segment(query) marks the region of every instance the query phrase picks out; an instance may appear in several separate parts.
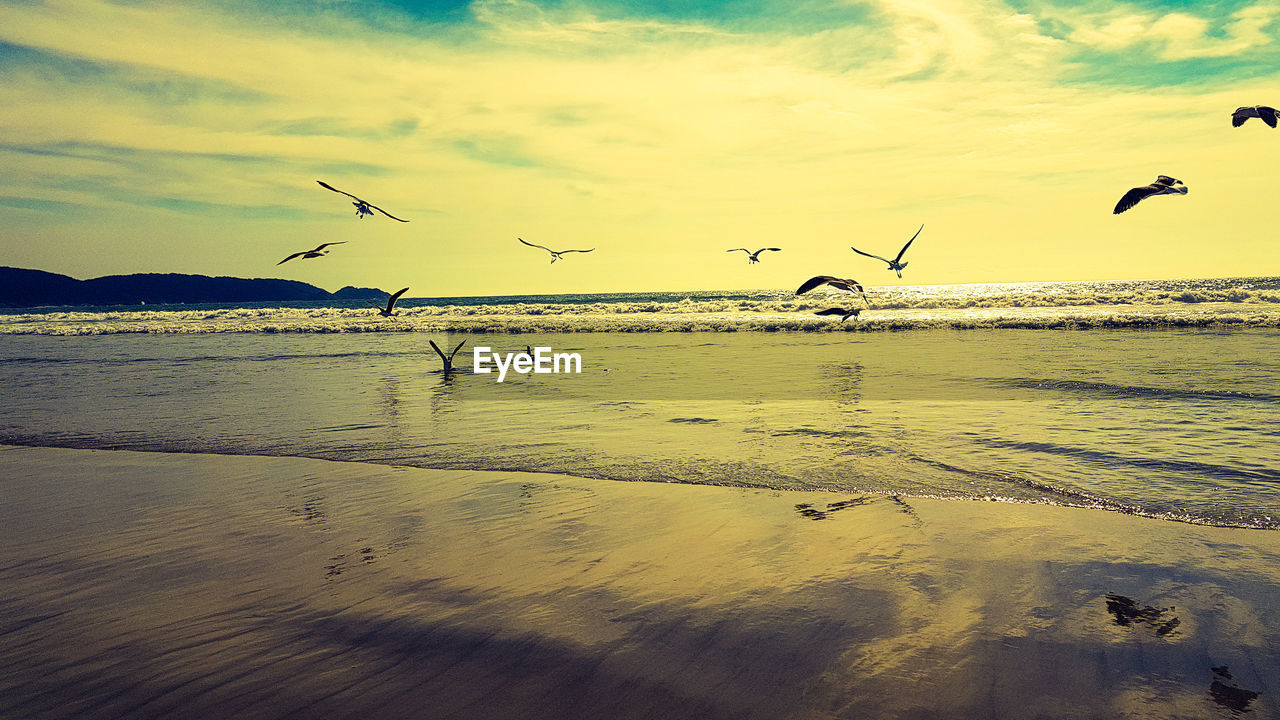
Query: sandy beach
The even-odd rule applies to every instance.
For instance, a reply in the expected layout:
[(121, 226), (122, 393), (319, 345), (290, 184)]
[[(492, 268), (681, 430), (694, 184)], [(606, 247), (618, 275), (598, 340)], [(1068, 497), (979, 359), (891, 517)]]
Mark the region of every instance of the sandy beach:
[(424, 470), (303, 459), (5, 447), (0, 452), (6, 500), (0, 507), (0, 577), (6, 590), (0, 616), (0, 718), (563, 718), (567, 717), (758, 718), (1094, 718), (1277, 717), (1273, 674), (1280, 658), (1280, 540), (1274, 532), (1196, 526), (1087, 509), (592, 480), (547, 474)]

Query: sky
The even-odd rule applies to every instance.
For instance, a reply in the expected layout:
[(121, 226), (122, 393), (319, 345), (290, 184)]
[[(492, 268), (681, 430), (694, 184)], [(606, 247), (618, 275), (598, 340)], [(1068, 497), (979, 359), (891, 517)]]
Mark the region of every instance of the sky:
[[(832, 274), (876, 285), (1261, 276), (1280, 275), (1280, 133), (1255, 120), (1233, 129), (1229, 114), (1240, 105), (1280, 105), (1280, 2), (889, 0), (552, 1), (520, 0), (205, 2), (0, 1), (0, 263), (86, 278), (137, 271), (296, 279), (324, 287), (411, 287), (408, 297), (701, 289), (793, 288), (814, 274)], [(1122, 215), (1111, 214), (1118, 197), (1162, 173), (1185, 181), (1189, 195), (1149, 198)], [(922, 223), (903, 278), (849, 247), (892, 257)], [(348, 199), (319, 187), (320, 179), (410, 221), (357, 217)], [(288, 254), (338, 240), (327, 257), (276, 264)], [(555, 262), (516, 238), (558, 249), (596, 249)], [(781, 247), (754, 266), (729, 248)]]

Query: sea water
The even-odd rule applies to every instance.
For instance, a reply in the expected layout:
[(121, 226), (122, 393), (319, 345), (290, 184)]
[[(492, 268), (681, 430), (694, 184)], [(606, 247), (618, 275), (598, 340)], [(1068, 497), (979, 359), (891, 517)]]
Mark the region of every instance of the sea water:
[[(607, 479), (1047, 503), (1086, 506), (1197, 523), (1267, 528), (1280, 527), (1280, 282), (1275, 279), (1220, 280), (874, 289), (862, 317), (846, 321), (813, 315), (814, 308), (851, 304), (845, 292), (798, 297), (778, 291), (408, 300), (400, 316), (382, 319), (370, 307), (226, 306), (23, 310), (0, 315), (0, 442), (57, 446), (293, 456), (437, 468), (546, 471)], [(581, 355), (582, 373), (485, 375), (472, 372), (472, 350), (480, 345), (505, 354), (533, 346)], [(427, 340), (450, 349), (462, 342), (453, 373), (444, 373)]]

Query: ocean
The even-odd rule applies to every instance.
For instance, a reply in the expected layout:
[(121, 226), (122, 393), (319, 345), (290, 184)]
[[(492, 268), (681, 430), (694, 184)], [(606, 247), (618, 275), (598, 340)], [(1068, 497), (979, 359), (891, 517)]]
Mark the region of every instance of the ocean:
[[(1080, 506), (1198, 524), (1275, 529), (1280, 523), (1280, 278), (1247, 279), (894, 287), (868, 289), (869, 308), (846, 322), (813, 314), (824, 307), (855, 307), (847, 293), (764, 291), (403, 299), (397, 317), (383, 318), (365, 304), (50, 308), (0, 311), (0, 444), (299, 457), (428, 468), (551, 472), (600, 479)], [(473, 373), (474, 348), (514, 354), (529, 345), (581, 356), (580, 374)], [(444, 373), (427, 340), (449, 348), (464, 342), (452, 373)]]

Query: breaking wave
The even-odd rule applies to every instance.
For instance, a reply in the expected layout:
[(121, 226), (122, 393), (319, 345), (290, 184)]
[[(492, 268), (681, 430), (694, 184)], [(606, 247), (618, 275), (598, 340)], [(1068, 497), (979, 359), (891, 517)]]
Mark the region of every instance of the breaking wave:
[[(724, 332), (747, 331), (856, 332), (925, 329), (1079, 329), (1169, 327), (1280, 327), (1280, 278), (1223, 280), (995, 284), (869, 288), (867, 304), (846, 293), (826, 290), (799, 297), (788, 291), (656, 293), (468, 298), (424, 298), (403, 300), (397, 316), (385, 319), (366, 306), (183, 305), (106, 308), (58, 308), (0, 313), (0, 334), (83, 335), (130, 333), (345, 333), (380, 332), (540, 333), (547, 332)], [(847, 321), (814, 315), (820, 308), (865, 306), (861, 317)]]

